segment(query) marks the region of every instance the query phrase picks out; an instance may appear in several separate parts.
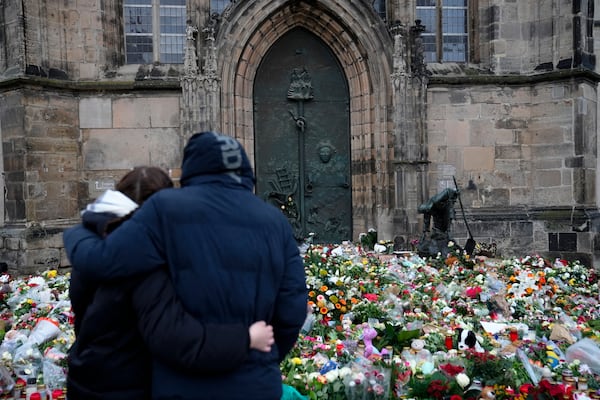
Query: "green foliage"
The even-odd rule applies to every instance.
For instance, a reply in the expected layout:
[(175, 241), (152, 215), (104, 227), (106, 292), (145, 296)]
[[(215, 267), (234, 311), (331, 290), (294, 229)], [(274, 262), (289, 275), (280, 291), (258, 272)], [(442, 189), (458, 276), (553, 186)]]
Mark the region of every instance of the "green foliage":
[(414, 330), (399, 330), (400, 327), (385, 323), (384, 331), (379, 336), (377, 342), (375, 342), (376, 347), (382, 348), (388, 346), (392, 346), (398, 353), (405, 347), (410, 347), (411, 341), (414, 339), (419, 338), (421, 334), (420, 329)]

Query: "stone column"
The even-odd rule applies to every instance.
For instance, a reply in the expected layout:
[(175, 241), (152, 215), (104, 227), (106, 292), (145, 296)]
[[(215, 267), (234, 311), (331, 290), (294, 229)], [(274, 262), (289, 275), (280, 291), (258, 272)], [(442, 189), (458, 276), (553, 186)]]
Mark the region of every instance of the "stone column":
[(428, 162), (427, 147), (427, 137), (425, 124), (426, 118), (426, 91), (428, 79), (428, 75), (423, 57), (423, 49), (420, 37), (422, 26), (416, 25), (408, 29), (403, 24), (398, 24), (391, 28), (394, 39), (393, 72), (391, 77), (393, 84), (393, 118), (395, 139), (396, 207), (399, 211), (396, 223), (398, 227), (398, 232), (407, 236), (405, 241), (419, 234), (417, 206), (427, 199), (426, 167)]
[(194, 133), (207, 130), (215, 130), (218, 126), (220, 84), (217, 75), (217, 68), (214, 25), (210, 24), (202, 31), (206, 36), (205, 54), (201, 72), (198, 66), (198, 59), (195, 41), (199, 30), (189, 24), (187, 28), (187, 39), (184, 63), (184, 73), (181, 79), (182, 95), (182, 123), (183, 135), (186, 139)]

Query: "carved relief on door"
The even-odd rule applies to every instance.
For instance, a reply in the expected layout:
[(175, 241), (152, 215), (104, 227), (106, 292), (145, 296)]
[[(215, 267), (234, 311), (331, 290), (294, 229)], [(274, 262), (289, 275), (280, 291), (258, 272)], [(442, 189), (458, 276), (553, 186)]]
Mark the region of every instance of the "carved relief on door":
[(352, 238), (352, 220), (348, 93), (347, 82), (339, 63), (331, 51), (318, 37), (303, 29), (298, 28), (289, 32), (275, 42), (263, 60), (258, 70), (254, 86), (255, 158), (257, 181), (257, 194), (281, 209), (293, 225), (297, 239), (303, 239), (314, 233), (314, 241), (321, 243), (338, 243)]

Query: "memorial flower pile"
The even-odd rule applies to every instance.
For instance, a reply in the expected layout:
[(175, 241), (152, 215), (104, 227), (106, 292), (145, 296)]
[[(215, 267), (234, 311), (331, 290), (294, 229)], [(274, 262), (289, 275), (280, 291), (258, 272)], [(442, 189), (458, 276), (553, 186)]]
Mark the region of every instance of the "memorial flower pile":
[[(536, 255), (513, 258), (470, 257), (457, 249), (445, 257), (423, 259), (410, 252), (393, 253), (388, 243), (365, 250), (360, 244), (345, 243), (331, 246), (310, 244), (302, 247), (308, 287), (308, 314), (297, 344), (281, 364), (283, 385), (306, 399), (348, 400), (355, 399), (516, 400), (538, 399), (583, 400), (600, 397), (600, 308), (598, 278), (595, 270), (576, 262), (557, 259), (549, 260)], [(36, 275), (21, 277), (0, 274), (0, 393), (32, 379), (56, 391), (64, 390), (67, 370), (66, 357), (74, 338), (71, 309), (68, 294), (69, 275), (48, 270)]]
[(494, 395), (494, 399), (576, 399), (599, 398), (600, 350), (600, 306), (596, 271), (579, 263), (559, 259), (550, 260), (534, 255), (517, 258), (493, 259), (481, 256), (470, 257), (457, 249), (446, 257), (425, 260), (410, 252), (378, 253), (347, 243), (332, 246), (314, 245), (306, 246), (303, 253), (307, 275), (310, 311), (300, 339), (290, 355), (282, 363), (283, 381), (309, 399), (349, 399), (400, 398), (462, 400)]
[(56, 395), (60, 394), (66, 388), (67, 353), (74, 340), (74, 334), (71, 307), (68, 295), (69, 275), (60, 274), (55, 270), (46, 270), (38, 275), (15, 278), (8, 274), (0, 275), (0, 336), (2, 340), (0, 346), (0, 393), (7, 393), (29, 382), (44, 386)]

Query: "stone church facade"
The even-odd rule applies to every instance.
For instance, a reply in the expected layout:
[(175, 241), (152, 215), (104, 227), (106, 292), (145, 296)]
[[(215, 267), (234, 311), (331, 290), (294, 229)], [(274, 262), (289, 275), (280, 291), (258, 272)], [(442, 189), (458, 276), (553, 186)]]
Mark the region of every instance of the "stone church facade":
[(2, 179), (0, 260), (20, 273), (69, 265), (62, 248), (62, 230), (78, 221), (80, 210), (135, 165), (158, 165), (178, 179), (183, 145), (194, 132), (217, 129), (242, 141), (257, 171), (257, 194), (283, 209), (299, 237), (313, 236), (319, 241), (357, 240), (360, 233), (377, 229), (379, 239), (394, 241), (397, 248), (406, 249), (422, 235), (423, 219), (417, 207), (442, 190), (458, 183), (465, 216), (457, 205), (451, 234), (460, 245), (468, 239), (467, 226), (479, 243), (496, 243), (501, 256), (534, 254), (582, 260), (590, 266), (600, 259), (598, 160), (598, 75), (595, 53), (599, 45), (594, 0), (252, 0), (68, 0), (57, 2), (6, 0), (0, 3), (0, 137), (2, 141)]

